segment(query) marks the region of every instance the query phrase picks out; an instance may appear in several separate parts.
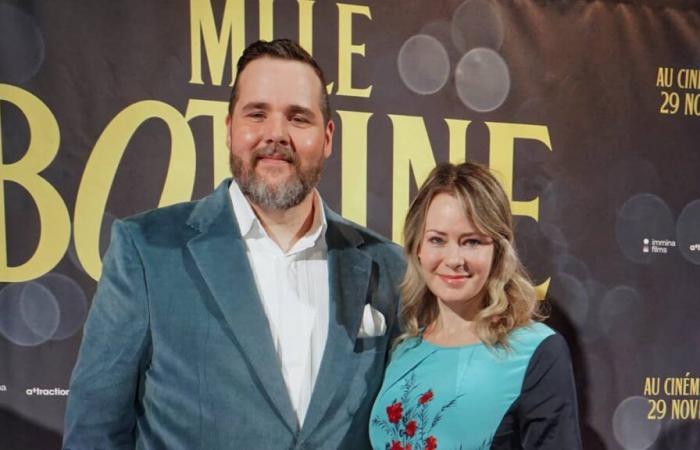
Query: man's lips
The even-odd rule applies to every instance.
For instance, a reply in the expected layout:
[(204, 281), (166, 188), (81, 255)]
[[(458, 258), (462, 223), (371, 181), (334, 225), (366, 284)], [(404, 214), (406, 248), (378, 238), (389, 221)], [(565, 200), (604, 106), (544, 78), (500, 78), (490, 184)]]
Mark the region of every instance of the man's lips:
[(271, 155), (269, 156), (265, 156), (259, 157), (257, 158), (257, 162), (262, 162), (276, 164), (288, 164), (292, 162), (287, 158), (282, 155)]

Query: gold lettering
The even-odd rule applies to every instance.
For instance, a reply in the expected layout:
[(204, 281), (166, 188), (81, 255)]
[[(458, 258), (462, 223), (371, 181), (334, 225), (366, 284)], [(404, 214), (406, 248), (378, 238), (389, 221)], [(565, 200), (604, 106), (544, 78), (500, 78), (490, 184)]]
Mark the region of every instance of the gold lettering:
[(352, 21), (353, 15), (363, 15), (371, 20), (371, 12), (368, 6), (338, 3), (339, 16), (338, 67), (338, 89), (336, 93), (338, 95), (361, 97), (369, 98), (372, 90), (372, 85), (362, 89), (352, 87), (352, 55), (355, 54), (365, 56), (365, 44), (352, 44)]
[(314, 0), (297, 0), (299, 12), (299, 43), (309, 54), (313, 54), (313, 10)]
[[(245, 14), (244, 0), (226, 0), (220, 31), (218, 34), (212, 6), (209, 0), (190, 0), (190, 26), (191, 66), (192, 74), (189, 82), (193, 84), (204, 84), (202, 77), (202, 39), (206, 51), (208, 66), (212, 84), (218, 86), (222, 85), (223, 73), (229, 48), (232, 57), (230, 87), (235, 79), (236, 64), (235, 63), (243, 52), (245, 44), (244, 12)], [(265, 9), (262, 2), (261, 10)]]
[(273, 6), (274, 0), (259, 0), (259, 36), (261, 40), (269, 41), (273, 39)]
[(660, 378), (646, 377), (644, 386), (643, 395), (648, 396), (659, 395), (660, 389)]
[(110, 190), (118, 167), (127, 145), (133, 134), (147, 119), (159, 118), (168, 126), (171, 136), (171, 152), (166, 177), (158, 206), (163, 206), (190, 199), (194, 183), (196, 160), (194, 139), (185, 118), (171, 106), (157, 101), (141, 101), (131, 105), (118, 114), (107, 126), (96, 143), (86, 165), (80, 184), (76, 200), (74, 222), (74, 238), (75, 248), (81, 263), (88, 274), (98, 280), (101, 270), (101, 263), (99, 251), (99, 235), (102, 219)]
[(402, 230), (404, 219), (410, 203), (410, 175), (412, 171), (417, 186), (421, 186), (431, 170), (435, 167), (436, 163), (424, 121), (421, 117), (388, 114), (393, 126), (393, 171), (392, 216), (392, 239), (399, 244), (403, 242)]
[(659, 67), (657, 73), (657, 77), (656, 86), (661, 87), (668, 88), (672, 86), (673, 80), (673, 74), (674, 68), (669, 68)]
[(210, 116), (212, 121), (213, 167), (213, 183), (215, 188), (222, 181), (230, 176), (229, 154), (229, 150), (226, 145), (226, 131), (225, 120), (228, 113), (228, 102), (196, 99), (190, 99), (188, 105), (185, 118), (188, 122), (195, 118), (203, 116)]
[(372, 113), (337, 110), (340, 119), (341, 129), (342, 169), (341, 178), (342, 182), (341, 191), (341, 211), (343, 216), (361, 225), (367, 225), (367, 125)]
[[(537, 197), (529, 201), (513, 201), (514, 157), (514, 145), (515, 139), (527, 139), (536, 140), (544, 143), (547, 149), (551, 151), (552, 147), (547, 126), (537, 125), (489, 122), (485, 122), (490, 132), (490, 150), (489, 166), (502, 184), (506, 193), (511, 201), (511, 207), (514, 215), (527, 216), (539, 221), (539, 198)], [(539, 299), (544, 299), (551, 279), (549, 278), (536, 287)]]
[[(37, 278), (54, 268), (62, 258), (68, 246), (70, 238), (70, 218), (64, 202), (60, 195), (52, 185), (38, 174), (48, 167), (57, 155), (60, 141), (60, 131), (55, 118), (50, 110), (39, 98), (20, 88), (5, 84), (0, 84), (0, 105), (4, 100), (14, 105), (25, 115), (28, 125), (30, 138), (25, 155), (18, 161), (8, 164), (2, 163), (2, 141), (0, 141), (0, 282), (20, 282)], [(4, 183), (10, 181), (22, 186), (32, 198), (37, 208), (41, 227), (38, 245), (33, 255), (21, 265), (12, 267), (8, 266), (6, 232)]]
[(449, 148), (449, 160), (451, 163), (458, 164), (465, 161), (466, 157), (466, 131), (471, 121), (454, 119), (444, 119), (448, 126), (450, 139)]

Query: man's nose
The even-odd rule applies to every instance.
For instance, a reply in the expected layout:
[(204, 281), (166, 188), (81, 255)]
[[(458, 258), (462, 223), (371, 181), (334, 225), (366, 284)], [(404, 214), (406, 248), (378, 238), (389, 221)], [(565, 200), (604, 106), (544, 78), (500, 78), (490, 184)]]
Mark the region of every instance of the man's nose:
[(287, 146), (290, 142), (288, 126), (288, 122), (286, 118), (278, 115), (274, 115), (269, 117), (266, 124), (265, 135), (265, 140), (266, 144), (275, 144)]

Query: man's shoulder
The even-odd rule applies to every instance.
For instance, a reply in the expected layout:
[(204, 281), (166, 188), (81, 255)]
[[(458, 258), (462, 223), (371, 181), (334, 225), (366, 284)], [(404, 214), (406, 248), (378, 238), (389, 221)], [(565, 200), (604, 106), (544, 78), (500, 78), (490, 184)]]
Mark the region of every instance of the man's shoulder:
[(183, 232), (187, 233), (204, 228), (217, 217), (230, 201), (228, 194), (228, 183), (226, 179), (211, 193), (199, 199), (186, 201), (152, 209), (124, 218), (119, 221), (131, 231), (148, 236), (152, 234), (163, 235), (177, 234)]
[(351, 242), (357, 242), (357, 246), (360, 250), (365, 251), (373, 255), (391, 259), (403, 264), (405, 259), (402, 247), (389, 239), (374, 231), (366, 227), (351, 221), (341, 216), (328, 208), (326, 208), (326, 214), (329, 226), (333, 226), (336, 230), (345, 236)]
[(124, 218), (120, 220), (126, 227), (132, 230), (138, 229), (142, 232), (171, 230), (176, 227), (182, 227), (186, 225), (195, 207), (202, 200), (194, 200), (151, 209)]

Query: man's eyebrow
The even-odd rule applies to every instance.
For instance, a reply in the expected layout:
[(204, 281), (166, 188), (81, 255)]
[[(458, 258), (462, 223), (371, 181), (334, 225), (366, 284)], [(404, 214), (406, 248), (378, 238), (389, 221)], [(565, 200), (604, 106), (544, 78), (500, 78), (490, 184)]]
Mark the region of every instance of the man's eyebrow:
[(264, 102), (251, 102), (242, 106), (242, 110), (246, 111), (249, 110), (256, 110), (260, 109), (265, 110), (269, 109), (269, 104)]
[(290, 115), (295, 114), (302, 114), (307, 116), (314, 117), (315, 115), (314, 111), (311, 109), (304, 106), (298, 105), (291, 105), (288, 109), (288, 111)]

